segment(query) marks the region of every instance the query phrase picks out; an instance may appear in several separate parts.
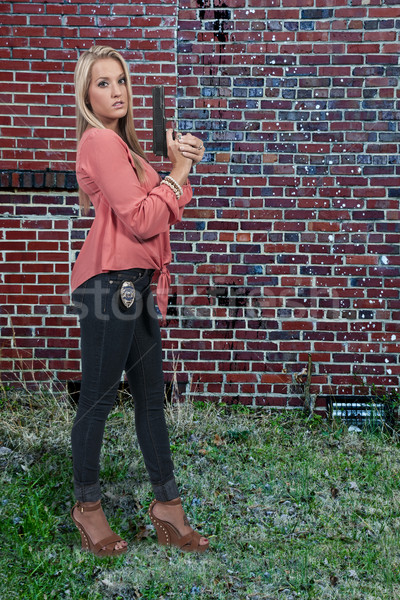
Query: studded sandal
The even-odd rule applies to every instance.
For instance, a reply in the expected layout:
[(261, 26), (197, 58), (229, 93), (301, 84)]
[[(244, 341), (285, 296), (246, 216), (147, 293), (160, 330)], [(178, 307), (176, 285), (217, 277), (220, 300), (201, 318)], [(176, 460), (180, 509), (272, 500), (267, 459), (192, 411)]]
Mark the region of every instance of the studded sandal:
[[(174, 525), (167, 521), (159, 519), (154, 515), (153, 508), (158, 501), (154, 499), (149, 508), (149, 516), (156, 529), (159, 544), (169, 546), (173, 545), (185, 552), (203, 552), (209, 548), (209, 543), (200, 544), (201, 535), (196, 531), (193, 530), (185, 535), (181, 535)], [(162, 502), (166, 505), (176, 505), (181, 504), (181, 500), (179, 498), (168, 502)]]
[(114, 533), (101, 540), (95, 544), (93, 542), (81, 523), (74, 518), (74, 510), (77, 509), (81, 512), (92, 511), (98, 510), (101, 506), (101, 502), (100, 500), (94, 505), (88, 508), (78, 501), (77, 501), (71, 510), (70, 514), (81, 535), (82, 546), (82, 550), (90, 551), (95, 555), (99, 557), (112, 556), (116, 556), (127, 552), (127, 547), (119, 549), (115, 549), (115, 544), (123, 540), (121, 537)]

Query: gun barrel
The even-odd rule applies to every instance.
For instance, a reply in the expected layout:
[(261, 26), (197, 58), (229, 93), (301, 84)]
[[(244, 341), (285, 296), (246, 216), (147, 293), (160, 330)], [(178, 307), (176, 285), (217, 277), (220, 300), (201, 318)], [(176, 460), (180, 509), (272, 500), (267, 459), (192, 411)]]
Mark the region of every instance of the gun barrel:
[(153, 153), (158, 156), (162, 156), (167, 157), (166, 129), (165, 108), (165, 95), (163, 86), (156, 86), (152, 88), (153, 110)]

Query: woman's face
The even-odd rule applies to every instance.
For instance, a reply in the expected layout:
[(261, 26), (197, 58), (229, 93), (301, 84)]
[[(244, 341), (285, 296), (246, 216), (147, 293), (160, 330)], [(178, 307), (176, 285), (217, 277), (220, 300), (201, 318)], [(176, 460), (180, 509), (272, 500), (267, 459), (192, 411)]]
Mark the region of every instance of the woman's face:
[(127, 82), (121, 64), (117, 59), (109, 58), (104, 58), (96, 61), (93, 65), (91, 75), (91, 79), (88, 91), (88, 101), (95, 116), (101, 121), (104, 126), (117, 132), (119, 119), (125, 116), (127, 112), (128, 106)]

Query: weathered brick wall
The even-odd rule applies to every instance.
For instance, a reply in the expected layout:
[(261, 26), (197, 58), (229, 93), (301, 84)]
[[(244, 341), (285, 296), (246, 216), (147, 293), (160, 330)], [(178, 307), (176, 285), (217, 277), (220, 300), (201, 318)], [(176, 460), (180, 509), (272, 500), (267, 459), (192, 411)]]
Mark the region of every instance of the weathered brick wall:
[(180, 130), (199, 132), (208, 152), (192, 179), (196, 194), (183, 222), (172, 232), (174, 263), (171, 269), (174, 278), (168, 326), (163, 329), (166, 373), (170, 377), (176, 361), (178, 382), (190, 384), (196, 396), (259, 404), (298, 405), (303, 392), (293, 376), (303, 369), (311, 352), (314, 366), (312, 392), (321, 397), (332, 394), (360, 394), (373, 384), (390, 388), (398, 386), (400, 370), (398, 357), (399, 275), (399, 102), (398, 97), (400, 8), (397, 2), (374, 0), (274, 0), (181, 0), (177, 2), (72, 4), (51, 3), (7, 4), (0, 57), (8, 61), (2, 85), (3, 210), (1, 249), (5, 261), (1, 300), (11, 318), (2, 315), (2, 371), (11, 379), (21, 367), (17, 360), (32, 361), (36, 378), (79, 378), (77, 328), (74, 316), (67, 315), (64, 298), (70, 263), (83, 240), (87, 220), (78, 217), (72, 175), (74, 150), (72, 72), (78, 49), (100, 40), (120, 48), (131, 64), (135, 99), (135, 116), (139, 137), (149, 151), (151, 132), (151, 85), (166, 83), (172, 117), (173, 95), (178, 94)]
[[(0, 57), (4, 66), (0, 73), (1, 179), (0, 251), (2, 260), (1, 297), (1, 341), (0, 368), (2, 381), (66, 381), (80, 377), (78, 328), (76, 317), (69, 314), (68, 288), (71, 265), (81, 246), (91, 219), (80, 217), (74, 171), (76, 142), (73, 73), (79, 52), (95, 43), (111, 45), (122, 51), (129, 63), (132, 76), (135, 111), (135, 123), (139, 137), (146, 150), (151, 151), (151, 87), (160, 83), (166, 86), (168, 112), (169, 118), (174, 115), (177, 76), (176, 41), (178, 11), (175, 0), (155, 0), (136, 4), (128, 2), (94, 4), (90, 2), (5, 2), (0, 5)], [(155, 165), (162, 166), (154, 156)]]

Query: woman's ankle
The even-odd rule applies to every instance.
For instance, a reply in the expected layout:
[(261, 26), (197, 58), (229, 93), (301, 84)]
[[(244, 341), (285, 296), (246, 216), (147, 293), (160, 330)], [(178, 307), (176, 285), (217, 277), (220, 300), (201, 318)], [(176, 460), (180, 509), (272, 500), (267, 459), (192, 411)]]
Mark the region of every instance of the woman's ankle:
[(101, 508), (101, 502), (100, 500), (83, 502), (78, 500), (75, 506), (78, 511), (82, 513), (87, 512), (92, 512), (96, 511)]
[(181, 504), (181, 500), (179, 496), (175, 498), (168, 501), (162, 501), (158, 500), (159, 503), (165, 506), (175, 506)]

